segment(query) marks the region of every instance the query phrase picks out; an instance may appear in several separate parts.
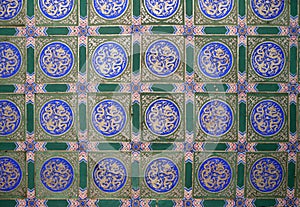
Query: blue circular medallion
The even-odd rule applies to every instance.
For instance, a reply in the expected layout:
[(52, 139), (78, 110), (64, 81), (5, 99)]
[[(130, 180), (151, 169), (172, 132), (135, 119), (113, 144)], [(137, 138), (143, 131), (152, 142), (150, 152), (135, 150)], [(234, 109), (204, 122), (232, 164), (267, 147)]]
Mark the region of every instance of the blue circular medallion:
[(230, 71), (233, 65), (233, 57), (232, 53), (229, 48), (229, 47), (222, 43), (218, 42), (211, 42), (202, 47), (198, 55), (198, 66), (202, 74), (209, 78), (216, 79), (222, 78), (223, 77), (227, 75)]
[(18, 162), (15, 160), (9, 157), (0, 157), (0, 192), (8, 192), (13, 190), (17, 188), (19, 185), (22, 179), (22, 171), (20, 166)]
[(113, 100), (104, 100), (102, 101), (96, 105), (92, 111), (92, 123), (94, 128), (101, 134), (105, 136), (114, 136), (118, 134), (124, 129), (127, 119), (126, 111), (124, 107), (118, 102)]
[(115, 158), (104, 158), (98, 162), (94, 168), (93, 173), (93, 179), (96, 186), (102, 191), (109, 193), (113, 193), (118, 191), (123, 188), (126, 183), (127, 179), (127, 171), (125, 165), (119, 160)]
[(148, 70), (155, 75), (159, 77), (165, 77), (169, 76), (175, 72), (178, 68), (180, 63), (180, 54), (178, 49), (176, 45), (169, 41), (165, 40), (160, 40), (151, 44), (146, 51), (145, 56), (145, 63), (147, 67)]
[(285, 120), (285, 116), (283, 108), (276, 102), (272, 100), (263, 100), (256, 104), (252, 110), (250, 118), (250, 122), (253, 129), (259, 134), (263, 136), (271, 136), (275, 135), (280, 132), (280, 131), (284, 125)]
[(146, 9), (149, 14), (155, 18), (160, 19), (166, 19), (171, 17), (176, 13), (179, 8), (180, 2), (180, 0), (144, 0), (144, 2)]
[(99, 16), (105, 19), (112, 20), (121, 17), (125, 12), (128, 6), (128, 0), (112, 0), (114, 1), (108, 0), (93, 0), (93, 6), (95, 10)]
[(209, 101), (202, 106), (199, 113), (198, 122), (199, 120), (199, 125), (203, 132), (211, 136), (221, 136), (227, 133), (231, 128), (233, 124), (234, 116), (233, 111), (230, 106), (230, 105), (223, 101), (219, 100), (215, 99), (217, 100), (213, 100)]
[(51, 78), (61, 78), (67, 75), (71, 70), (74, 64), (74, 56), (72, 51), (69, 46), (64, 43), (60, 42), (52, 42), (44, 47), (41, 52), (39, 58), (39, 64), (41, 69), (45, 74)]
[(146, 168), (145, 172), (144, 177), (146, 184), (149, 188), (155, 192), (160, 193), (166, 193), (170, 191), (175, 188), (179, 180), (179, 170), (176, 164), (171, 160), (167, 158), (157, 158), (149, 163)]
[(279, 187), (282, 181), (283, 177), (283, 169), (280, 163), (275, 159), (270, 157), (265, 157), (267, 158), (262, 158), (256, 161), (251, 168), (249, 175), (250, 181), (253, 187), (257, 190), (261, 192), (268, 193), (273, 191)]
[(58, 0), (60, 1), (54, 0), (39, 0), (38, 3), (39, 8), (42, 14), (47, 18), (52, 20), (57, 21), (61, 20), (67, 17), (72, 12), (74, 5), (74, 0)]
[(181, 118), (179, 107), (172, 101), (167, 99), (159, 99), (154, 101), (150, 104), (146, 110), (145, 115), (145, 121), (146, 125), (151, 132), (156, 135), (161, 136), (166, 136), (170, 135), (176, 131), (180, 124)]
[(22, 62), (22, 58), (20, 50), (13, 44), (8, 42), (0, 42), (0, 79), (10, 78), (11, 77), (15, 75), (20, 70)]
[(7, 136), (12, 134), (17, 130), (20, 125), (21, 121), (21, 114), (20, 110), (15, 103), (12, 102), (8, 100), (0, 100), (0, 136)]
[(23, 2), (22, 0), (2, 0), (0, 3), (0, 21), (8, 21), (16, 17), (20, 12), (22, 8)]
[(217, 193), (222, 191), (227, 188), (231, 181), (232, 177), (232, 172), (231, 168), (229, 164), (225, 159), (218, 157), (211, 157), (202, 162), (198, 170), (198, 180), (201, 186), (206, 190), (213, 193)]
[(62, 100), (51, 100), (49, 101), (43, 105), (40, 111), (40, 124), (44, 131), (51, 135), (56, 136), (62, 135), (63, 134), (67, 132), (71, 127), (73, 123), (74, 119), (74, 117), (72, 109), (70, 105), (66, 102)]
[(128, 64), (128, 57), (124, 48), (119, 44), (115, 42), (105, 42), (97, 47), (92, 56), (92, 65), (94, 69), (100, 77), (107, 79), (112, 79), (116, 78), (122, 74), (126, 68)]
[(71, 185), (74, 179), (74, 171), (72, 166), (69, 161), (63, 158), (59, 157), (54, 157), (45, 161), (42, 166), (40, 172), (40, 179), (43, 185), (49, 190), (53, 192), (61, 192), (68, 189)]
[(284, 10), (285, 4), (285, 0), (251, 0), (251, 8), (255, 15), (260, 18), (264, 20), (271, 20), (275, 19), (281, 15)]
[(220, 0), (216, 1), (204, 0), (198, 0), (198, 4), (201, 12), (208, 18), (214, 20), (220, 20), (224, 18), (229, 15), (233, 8), (234, 2), (233, 0)]
[(283, 70), (285, 65), (285, 55), (283, 49), (277, 44), (273, 42), (264, 42), (260, 44), (253, 50), (251, 57), (251, 64), (254, 71), (260, 76), (264, 78), (271, 78), (275, 77), (280, 74)]

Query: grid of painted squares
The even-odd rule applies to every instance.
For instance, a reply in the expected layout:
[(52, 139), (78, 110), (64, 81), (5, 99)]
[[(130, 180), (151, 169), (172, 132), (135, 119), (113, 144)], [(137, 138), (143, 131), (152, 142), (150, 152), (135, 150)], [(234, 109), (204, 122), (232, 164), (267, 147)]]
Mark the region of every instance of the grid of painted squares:
[[(185, 101), (183, 93), (142, 93), (141, 98), (141, 125), (142, 141), (159, 142), (185, 141)], [(131, 121), (131, 95), (124, 93), (97, 93), (88, 95), (88, 141), (130, 141)], [(132, 43), (131, 36), (100, 36), (88, 38), (88, 81), (94, 83), (131, 83), (132, 55)], [(78, 99), (76, 94), (45, 93), (35, 95), (35, 141), (78, 141)], [(230, 142), (237, 141), (238, 125), (237, 94), (204, 94), (196, 93), (194, 105), (196, 121), (194, 125), (195, 141)], [(184, 82), (185, 43), (184, 36), (142, 36), (142, 82)], [(78, 72), (78, 37), (36, 37), (35, 58), (36, 83), (76, 83)], [(184, 161), (182, 152), (142, 152), (140, 165), (141, 179), (141, 198), (158, 198), (164, 195), (170, 198), (183, 197), (184, 183)], [(249, 142), (281, 142), (288, 141), (288, 94), (248, 94), (248, 102), (247, 138)], [(38, 198), (67, 198), (78, 197), (79, 179), (78, 152), (60, 152), (58, 157), (55, 152), (36, 152), (36, 184), (36, 194)], [(196, 36), (195, 41), (195, 82), (214, 82), (237, 83), (237, 37), (226, 37)], [(194, 152), (194, 178), (193, 197), (235, 197), (237, 164), (237, 153), (225, 152)], [(131, 197), (131, 164), (130, 153), (89, 152), (89, 197), (120, 197), (120, 191), (124, 197)], [(247, 46), (247, 77), (249, 82), (288, 82), (288, 68), (289, 46), (287, 37), (248, 37), (251, 44)], [(271, 156), (263, 153), (248, 153), (246, 173), (246, 197), (254, 198), (271, 194), (281, 198), (286, 191), (287, 153), (277, 153)], [(0, 134), (3, 141), (24, 141), (26, 120), (25, 99), (24, 95), (2, 94), (0, 102)], [(24, 38), (13, 38), (1, 38), (0, 47), (1, 64), (0, 79), (1, 83), (25, 83), (26, 55), (25, 42)], [(26, 197), (26, 177), (25, 152), (1, 152), (0, 162), (2, 177), (0, 188), (0, 197), (6, 197), (6, 192), (13, 192), (15, 197)], [(70, 0), (53, 8), (51, 1), (38, 0), (36, 10), (37, 23), (42, 25), (53, 24), (55, 20), (58, 24), (77, 24), (77, 2)], [(179, 0), (169, 1), (147, 1), (142, 6), (148, 16), (143, 18), (145, 24), (163, 21), (174, 16), (182, 14), (183, 7)], [(121, 1), (113, 4), (114, 10), (105, 9), (107, 2), (93, 0), (89, 22), (100, 25), (102, 21), (116, 20), (130, 11), (130, 1)], [(197, 7), (200, 17), (198, 24), (202, 24), (201, 19), (221, 20), (232, 16), (231, 11), (237, 8), (233, 1), (224, 1), (224, 9), (212, 14), (204, 1), (200, 1)], [(277, 1), (276, 9), (266, 13), (261, 11), (255, 1), (251, 1), (250, 6), (255, 17), (261, 20), (274, 20), (288, 11), (283, 1)], [(23, 1), (17, 0), (14, 5), (6, 3), (6, 8), (11, 8), (14, 12), (7, 10), (0, 16), (1, 20), (12, 21), (24, 10)], [(93, 13), (101, 18), (94, 18)], [(163, 2), (163, 7), (158, 3)]]

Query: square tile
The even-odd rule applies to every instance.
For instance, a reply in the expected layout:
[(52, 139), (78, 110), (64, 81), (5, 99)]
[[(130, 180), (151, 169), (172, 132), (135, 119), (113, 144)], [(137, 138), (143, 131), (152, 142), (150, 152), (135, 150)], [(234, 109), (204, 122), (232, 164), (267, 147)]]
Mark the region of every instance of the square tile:
[(202, 142), (204, 141), (221, 142), (225, 141), (230, 142), (237, 141), (238, 137), (238, 99), (237, 94), (232, 94), (228, 93), (224, 94), (220, 93), (196, 93), (195, 98), (195, 136), (195, 140)]
[(237, 81), (237, 37), (219, 36), (196, 36), (195, 39), (194, 60), (195, 82), (205, 82), (236, 83)]
[(79, 191), (79, 156), (77, 152), (55, 151), (48, 151), (44, 152), (36, 152), (35, 161), (35, 183), (36, 197), (39, 199), (64, 199), (77, 198)]
[(141, 74), (142, 82), (172, 82), (176, 83), (184, 81), (185, 67), (185, 39), (183, 36), (157, 35), (142, 35), (142, 59), (141, 64), (142, 72)]
[(89, 152), (88, 169), (88, 179), (89, 183), (88, 190), (88, 197), (94, 199), (99, 198), (103, 199), (112, 198), (130, 198), (132, 189), (131, 186), (131, 177), (132, 179), (131, 170), (131, 152), (109, 151), (100, 151), (98, 152)]
[(287, 191), (287, 178), (288, 174), (287, 169), (288, 157), (286, 152), (250, 152), (246, 154), (246, 174), (245, 181), (246, 183), (245, 188), (246, 198), (285, 198)]
[(131, 81), (132, 56), (131, 35), (123, 35), (121, 36), (108, 36), (88, 37), (88, 60), (89, 64), (88, 71), (88, 82), (115, 83), (127, 83)]
[(247, 37), (247, 78), (248, 82), (289, 82), (289, 58), (289, 37), (253, 37)]
[(92, 0), (88, 1), (88, 8), (89, 6), (88, 15), (89, 25), (97, 25), (101, 26), (106, 25), (132, 25), (132, 23), (133, 1), (129, 0), (121, 1), (99, 1)]
[(168, 151), (158, 151), (154, 152), (142, 152), (140, 160), (140, 194), (141, 198), (160, 199), (182, 199), (184, 191), (184, 180), (185, 176), (184, 171), (184, 157), (182, 152)]
[(15, 199), (19, 198), (21, 199), (26, 197), (27, 195), (27, 171), (26, 154), (25, 152), (7, 151), (0, 151), (0, 171), (1, 175), (0, 192), (0, 198), (3, 199)]
[(236, 181), (237, 165), (236, 167), (237, 159), (237, 153), (229, 152), (196, 152), (194, 155), (193, 186), (193, 197), (198, 198), (213, 198), (217, 199), (224, 198), (235, 198), (236, 194)]
[(26, 38), (20, 37), (0, 37), (0, 56), (1, 60), (0, 62), (1, 66), (0, 77), (0, 84), (22, 84), (26, 82), (26, 72), (27, 64), (26, 66), (27, 59), (26, 42)]
[(142, 140), (148, 142), (181, 142), (185, 140), (185, 101), (184, 94), (178, 93), (141, 93), (141, 130)]
[(24, 141), (26, 137), (25, 130), (25, 123), (27, 122), (26, 118), (25, 101), (25, 96), (22, 94), (0, 94), (0, 110), (1, 108), (0, 117), (1, 126), (0, 129), (0, 140), (3, 141)]
[(48, 93), (46, 94), (37, 94), (35, 98), (35, 139), (38, 141), (56, 142), (61, 141), (77, 141), (78, 135), (78, 128), (77, 126), (78, 122), (77, 109), (78, 111), (77, 102), (77, 95), (70, 93)]
[(1, 7), (0, 22), (0, 26), (8, 26), (12, 27), (17, 26), (21, 26), (26, 24), (26, 15), (27, 1), (25, 0), (17, 0), (13, 1), (5, 1), (1, 2)]
[(79, 13), (78, 9), (79, 7), (79, 0), (68, 1), (64, 1), (64, 3), (62, 3), (58, 1), (53, 1), (35, 0), (35, 11), (34, 11), (36, 23), (37, 26), (74, 26), (78, 25)]
[(247, 96), (247, 140), (250, 142), (287, 142), (289, 138), (289, 109), (288, 94), (282, 93), (277, 93), (276, 95), (271, 93), (267, 94), (261, 94), (249, 93)]
[(185, 5), (184, 0), (162, 1), (154, 0), (156, 1), (147, 0), (143, 0), (140, 4), (141, 8), (140, 9), (142, 24), (145, 25), (155, 25), (159, 24), (166, 25), (183, 25), (184, 23), (184, 10)]
[(216, 1), (194, 0), (194, 20), (196, 25), (236, 25), (237, 23), (238, 16), (237, 11), (238, 4), (236, 0), (223, 1), (221, 2)]
[(131, 141), (131, 95), (128, 93), (94, 93), (92, 94), (88, 94), (88, 139), (91, 141), (120, 141)]
[(269, 25), (267, 26), (274, 25), (289, 25), (289, 10), (290, 12), (289, 6), (290, 2), (288, 1), (272, 1), (268, 3), (267, 1), (247, 0), (247, 23), (250, 25), (263, 25), (261, 26)]
[(56, 36), (54, 37), (39, 37), (36, 39), (35, 56), (35, 65), (36, 77), (37, 83), (73, 83), (77, 82), (78, 76), (78, 37), (68, 37)]

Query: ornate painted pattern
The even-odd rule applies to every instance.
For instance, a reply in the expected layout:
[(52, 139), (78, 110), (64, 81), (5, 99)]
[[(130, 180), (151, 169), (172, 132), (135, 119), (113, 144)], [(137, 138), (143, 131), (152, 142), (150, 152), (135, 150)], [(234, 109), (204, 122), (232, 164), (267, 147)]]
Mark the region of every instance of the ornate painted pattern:
[(233, 124), (233, 118), (234, 120), (233, 111), (230, 106), (226, 102), (219, 100), (215, 99), (217, 100), (212, 100), (204, 104), (200, 109), (198, 118), (200, 129), (201, 127), (202, 131), (209, 135), (214, 136), (221, 136), (225, 134), (229, 131)]
[(73, 181), (74, 177), (74, 171), (72, 165), (66, 159), (59, 157), (54, 157), (45, 161), (40, 171), (40, 178), (43, 185), (49, 190), (53, 192), (60, 192), (64, 191), (70, 187)]
[(255, 15), (260, 18), (264, 20), (271, 20), (275, 19), (281, 15), (284, 9), (285, 4), (285, 0), (271, 0), (273, 1), (267, 0), (251, 0), (251, 8)]
[(273, 42), (264, 42), (260, 44), (253, 50), (253, 52), (251, 58), (251, 63), (252, 67), (257, 74), (262, 77), (267, 78), (272, 78), (280, 74), (284, 68), (285, 64), (285, 57), (283, 49), (277, 44)]
[(219, 20), (225, 18), (231, 11), (233, 7), (234, 1), (232, 0), (221, 0), (217, 1), (205, 0), (198, 0), (198, 5), (200, 9), (200, 10), (207, 18), (215, 20)]
[(97, 47), (94, 52), (92, 56), (92, 64), (93, 68), (97, 73), (97, 74), (103, 78), (108, 79), (112, 79), (116, 78), (122, 74), (126, 68), (128, 64), (128, 56), (126, 53), (125, 49), (119, 44), (115, 42), (105, 42)]
[(97, 104), (94, 108), (92, 112), (92, 123), (94, 128), (101, 134), (105, 136), (114, 136), (118, 134), (124, 129), (127, 119), (126, 111), (124, 107), (118, 102), (113, 100), (104, 100)]
[(112, 20), (120, 17), (125, 13), (129, 3), (128, 4), (128, 0), (113, 0), (115, 1), (107, 0), (93, 0), (93, 6), (95, 10), (99, 16), (105, 19)]
[(44, 73), (48, 76), (52, 78), (61, 78), (66, 76), (70, 72), (73, 67), (74, 63), (74, 56), (72, 51), (68, 45), (64, 43), (60, 42), (52, 42), (44, 47), (41, 52), (39, 58), (39, 63), (40, 67)]
[(0, 6), (0, 19), (1, 21), (5, 21), (10, 20), (16, 17), (20, 12), (22, 8), (23, 4), (22, 0), (2, 0)]
[(20, 126), (21, 120), (21, 114), (20, 110), (15, 103), (12, 102), (8, 100), (0, 100), (0, 136), (5, 136), (13, 134), (18, 128)]
[(178, 168), (175, 163), (171, 160), (167, 158), (157, 158), (149, 163), (146, 168), (144, 176), (145, 181), (148, 187), (152, 190), (158, 193), (165, 193), (171, 191), (177, 185), (179, 178), (179, 172)]
[(74, 117), (72, 109), (68, 103), (62, 100), (51, 100), (49, 101), (43, 105), (40, 111), (40, 124), (45, 132), (51, 135), (56, 136), (61, 135), (67, 132), (71, 127), (74, 121)]
[(11, 77), (18, 73), (21, 67), (22, 63), (22, 56), (20, 50), (14, 44), (7, 42), (0, 42), (0, 79), (10, 78)]
[(271, 192), (278, 188), (280, 186), (283, 176), (283, 169), (280, 163), (275, 159), (270, 157), (265, 157), (267, 158), (262, 158), (256, 161), (251, 168), (249, 178), (251, 183), (258, 191), (266, 193), (267, 192)]
[(154, 101), (150, 104), (146, 110), (145, 115), (145, 121), (148, 128), (151, 132), (157, 135), (162, 136), (166, 136), (170, 135), (175, 132), (178, 127), (179, 127), (181, 119), (180, 111), (178, 107), (173, 101), (166, 99), (160, 99)]
[(278, 133), (282, 128), (284, 124), (285, 120), (285, 115), (282, 107), (276, 102), (272, 100), (263, 100), (256, 104), (252, 110), (250, 117), (250, 120), (252, 128), (259, 134), (263, 136), (272, 136)]
[(198, 55), (198, 66), (202, 74), (209, 78), (216, 79), (222, 78), (223, 77), (227, 75), (231, 69), (233, 64), (233, 56), (228, 46), (220, 42), (210, 42), (201, 48)]
[(144, 0), (144, 2), (146, 9), (149, 14), (155, 18), (160, 19), (166, 19), (171, 17), (176, 13), (178, 9), (180, 4), (180, 0)]
[(118, 191), (123, 188), (127, 180), (127, 171), (125, 165), (119, 160), (115, 158), (105, 158), (101, 160), (100, 160), (94, 168), (93, 173), (93, 178), (94, 182), (98, 188), (102, 191), (109, 193), (113, 193)]
[(145, 58), (145, 63), (147, 67), (148, 70), (153, 74), (159, 77), (167, 77), (171, 75), (178, 69), (181, 59), (179, 51), (176, 45), (171, 42), (167, 40), (158, 40), (150, 45), (146, 51)]
[(232, 176), (232, 172), (233, 173), (229, 164), (225, 159), (218, 157), (213, 157), (206, 159), (200, 166), (198, 170), (198, 180), (200, 184), (205, 190), (215, 193), (223, 191), (230, 184)]
[(15, 160), (9, 157), (0, 157), (0, 192), (8, 192), (16, 189), (19, 185), (22, 179), (23, 174), (20, 166), (19, 163)]
[(63, 19), (70, 15), (74, 6), (74, 0), (59, 0), (61, 1), (53, 0), (39, 0), (38, 3), (39, 8), (43, 15), (49, 19), (56, 21), (62, 20)]

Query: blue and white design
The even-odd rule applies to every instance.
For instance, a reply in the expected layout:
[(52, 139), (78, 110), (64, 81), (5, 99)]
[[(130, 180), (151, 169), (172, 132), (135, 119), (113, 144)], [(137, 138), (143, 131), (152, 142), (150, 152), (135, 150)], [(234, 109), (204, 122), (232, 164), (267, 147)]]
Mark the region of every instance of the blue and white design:
[(71, 106), (66, 102), (62, 100), (51, 100), (49, 101), (43, 105), (40, 111), (40, 124), (44, 131), (49, 134), (55, 136), (63, 135), (64, 134), (68, 131), (69, 131), (74, 121), (74, 115)]
[(213, 136), (221, 136), (225, 134), (230, 130), (233, 125), (234, 116), (233, 111), (229, 104), (223, 101), (216, 99), (217, 100), (212, 100), (206, 103), (202, 106), (200, 110), (198, 119), (200, 128), (208, 135)]
[(228, 16), (231, 11), (232, 11), (234, 3), (234, 0), (219, 0), (215, 1), (211, 0), (198, 0), (198, 4), (201, 12), (208, 18), (214, 20), (220, 20)]
[(102, 191), (108, 193), (113, 193), (118, 191), (122, 189), (126, 183), (127, 179), (127, 171), (125, 165), (119, 160), (115, 158), (105, 158), (101, 160), (100, 160), (94, 168), (93, 173), (93, 179), (96, 186)]
[(283, 13), (285, 5), (285, 0), (251, 0), (251, 8), (255, 15), (261, 19), (266, 20), (266, 21), (273, 20), (280, 16)]
[[(2, 0), (0, 3), (0, 21), (8, 21), (14, 18), (19, 14), (21, 10), (23, 5), (23, 1), (21, 0)], [(24, 17), (25, 19), (25, 16)]]
[(103, 18), (109, 20), (113, 20), (122, 16), (126, 11), (129, 3), (128, 0), (112, 0), (114, 1), (108, 0), (93, 0), (93, 6), (98, 15)]
[(39, 0), (38, 3), (39, 8), (42, 14), (47, 18), (52, 20), (57, 21), (64, 19), (69, 16), (73, 9), (75, 0)]
[(70, 72), (73, 67), (74, 63), (74, 56), (72, 51), (68, 45), (64, 43), (60, 42), (52, 42), (44, 47), (41, 52), (39, 58), (39, 64), (41, 69), (45, 74), (51, 78), (61, 78), (66, 76)]
[(128, 63), (128, 56), (124, 48), (119, 44), (115, 42), (105, 42), (97, 47), (92, 56), (92, 65), (94, 69), (100, 77), (107, 79), (113, 79), (118, 77), (124, 72), (127, 67)]
[(74, 179), (74, 170), (72, 166), (69, 161), (68, 161), (64, 158), (58, 157), (54, 157), (45, 161), (42, 166), (40, 172), (40, 179), (43, 185), (49, 190), (53, 192), (61, 192), (67, 190), (71, 185)]
[(179, 170), (176, 164), (171, 160), (167, 158), (157, 158), (149, 163), (146, 168), (144, 176), (145, 182), (148, 187), (155, 192), (160, 193), (165, 193), (169, 192), (175, 188), (179, 181)]
[(0, 42), (0, 79), (10, 78), (12, 77), (19, 72), (20, 69), (22, 64), (22, 56), (20, 51), (14, 44), (7, 42)]
[(229, 163), (224, 159), (219, 157), (211, 157), (202, 162), (198, 170), (198, 180), (201, 186), (206, 190), (213, 193), (217, 193), (222, 191), (227, 188), (230, 183), (231, 183), (232, 177), (232, 173), (233, 173)]
[(167, 77), (174, 73), (178, 68), (181, 60), (180, 54), (179, 50), (176, 45), (171, 42), (167, 40), (160, 40), (151, 44), (146, 51), (145, 56), (145, 63), (148, 70), (155, 75), (159, 77)]
[(23, 174), (20, 166), (18, 162), (12, 158), (8, 157), (0, 157), (0, 192), (8, 192), (14, 190), (18, 187), (21, 182), (22, 178), (22, 174)]
[(145, 121), (146, 125), (151, 132), (156, 135), (161, 136), (166, 136), (170, 135), (176, 131), (180, 124), (181, 118), (179, 107), (172, 101), (167, 99), (159, 99), (154, 101), (150, 104), (146, 110), (145, 115)]
[(12, 134), (17, 130), (20, 125), (21, 121), (21, 114), (20, 110), (17, 106), (16, 104), (11, 101), (7, 100), (0, 100), (0, 136), (7, 136)]
[(171, 17), (176, 13), (179, 8), (180, 4), (180, 0), (144, 0), (144, 4), (148, 13), (155, 18), (160, 19), (166, 19)]
[(272, 78), (277, 76), (283, 71), (285, 64), (286, 60), (285, 59), (285, 55), (283, 49), (277, 44), (273, 42), (264, 42), (255, 47), (255, 48), (252, 53), (251, 58), (251, 64), (254, 71), (260, 76), (264, 78)]
[(213, 79), (218, 79), (223, 77), (227, 75), (230, 71), (233, 65), (233, 56), (231, 51), (228, 46), (220, 42), (211, 42), (202, 47), (198, 55), (198, 66), (200, 70), (201, 73), (207, 77)]
[(283, 109), (281, 105), (276, 102), (272, 100), (263, 100), (256, 104), (252, 110), (250, 118), (250, 122), (253, 129), (259, 134), (263, 136), (271, 136), (275, 135), (280, 132), (280, 131), (284, 125), (285, 121), (285, 114)]
[(124, 107), (118, 102), (113, 100), (103, 100), (95, 106), (92, 112), (92, 123), (94, 128), (101, 134), (109, 137), (114, 136), (118, 134), (124, 129), (127, 119), (126, 111)]
[(271, 157), (265, 157), (267, 158), (262, 158), (256, 161), (251, 168), (249, 175), (250, 182), (255, 189), (259, 191), (264, 193), (268, 193), (273, 191), (277, 189), (280, 185), (282, 181), (283, 177), (283, 168), (279, 162), (275, 159)]

